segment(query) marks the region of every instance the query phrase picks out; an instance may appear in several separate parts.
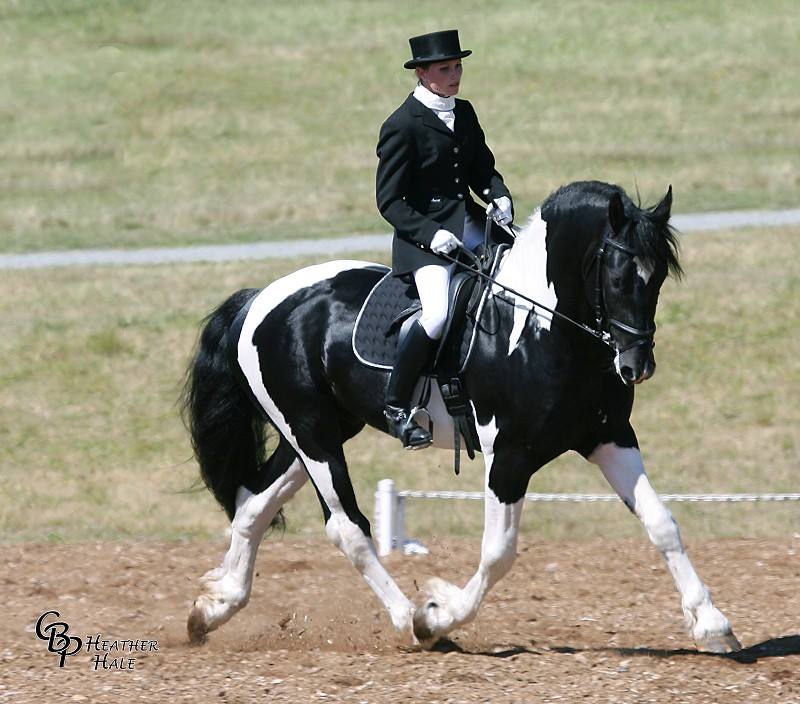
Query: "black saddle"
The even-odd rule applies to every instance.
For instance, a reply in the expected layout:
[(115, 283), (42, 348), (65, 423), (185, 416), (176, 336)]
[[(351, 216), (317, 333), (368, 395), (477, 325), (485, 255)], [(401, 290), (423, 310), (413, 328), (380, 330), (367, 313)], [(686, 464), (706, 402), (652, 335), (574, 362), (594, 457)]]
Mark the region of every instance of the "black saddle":
[[(359, 361), (367, 366), (389, 370), (393, 368), (399, 344), (411, 323), (421, 315), (421, 307), (416, 287), (413, 283), (408, 283), (394, 276), (389, 269), (385, 276), (375, 285), (365, 301), (356, 321), (353, 334), (353, 350)], [(448, 295), (448, 314), (440, 343), (428, 374), (432, 373), (447, 358), (449, 366), (458, 366), (459, 371), (465, 366), (474, 328), (475, 316), (483, 288), (477, 285), (479, 277), (472, 271), (459, 271), (451, 277)]]

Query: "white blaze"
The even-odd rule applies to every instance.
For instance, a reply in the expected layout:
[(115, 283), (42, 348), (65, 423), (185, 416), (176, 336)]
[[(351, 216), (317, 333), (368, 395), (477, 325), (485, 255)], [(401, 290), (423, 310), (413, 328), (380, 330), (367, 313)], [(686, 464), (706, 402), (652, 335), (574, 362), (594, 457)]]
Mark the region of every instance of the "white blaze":
[(646, 286), (654, 272), (655, 267), (654, 262), (650, 259), (639, 256), (634, 257), (638, 275), (644, 282)]

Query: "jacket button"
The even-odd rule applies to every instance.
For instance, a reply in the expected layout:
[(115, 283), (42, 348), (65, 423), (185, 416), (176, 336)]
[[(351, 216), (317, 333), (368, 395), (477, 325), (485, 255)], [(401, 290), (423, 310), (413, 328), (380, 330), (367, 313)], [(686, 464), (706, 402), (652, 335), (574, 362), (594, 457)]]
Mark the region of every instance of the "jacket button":
[(460, 179), (461, 178), (457, 177), (454, 179), (455, 183), (460, 183)]
[(458, 192), (457, 197), (461, 201), (464, 197), (463, 193), (459, 193)]
[(458, 168), (459, 165), (458, 162), (456, 162), (453, 164), (454, 168)]
[(454, 154), (458, 154), (459, 152), (459, 147), (457, 146), (453, 148), (453, 152)]

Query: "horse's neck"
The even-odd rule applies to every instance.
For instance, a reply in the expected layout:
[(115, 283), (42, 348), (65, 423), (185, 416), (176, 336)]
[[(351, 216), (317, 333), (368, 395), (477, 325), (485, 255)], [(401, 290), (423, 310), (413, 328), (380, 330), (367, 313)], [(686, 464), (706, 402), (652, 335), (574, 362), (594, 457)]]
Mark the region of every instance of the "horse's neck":
[[(496, 281), (551, 309), (555, 309), (558, 301), (553, 284), (547, 280), (547, 247), (546, 243), (547, 225), (538, 209), (517, 236), (513, 246), (505, 255), (499, 267)], [(494, 293), (503, 295), (514, 301), (514, 320), (509, 342), (508, 353), (509, 356), (518, 343), (530, 311), (533, 307), (531, 303), (522, 298), (495, 285)], [(551, 314), (544, 310), (536, 308), (539, 327), (549, 331), (552, 320)]]

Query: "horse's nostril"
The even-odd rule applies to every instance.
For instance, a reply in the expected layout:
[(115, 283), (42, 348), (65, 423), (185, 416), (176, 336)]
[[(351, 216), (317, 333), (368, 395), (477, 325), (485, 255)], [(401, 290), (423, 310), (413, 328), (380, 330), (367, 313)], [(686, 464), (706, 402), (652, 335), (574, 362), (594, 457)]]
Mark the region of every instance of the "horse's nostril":
[(625, 366), (621, 366), (620, 373), (623, 378), (629, 381), (633, 381), (635, 379), (635, 375), (632, 368)]

